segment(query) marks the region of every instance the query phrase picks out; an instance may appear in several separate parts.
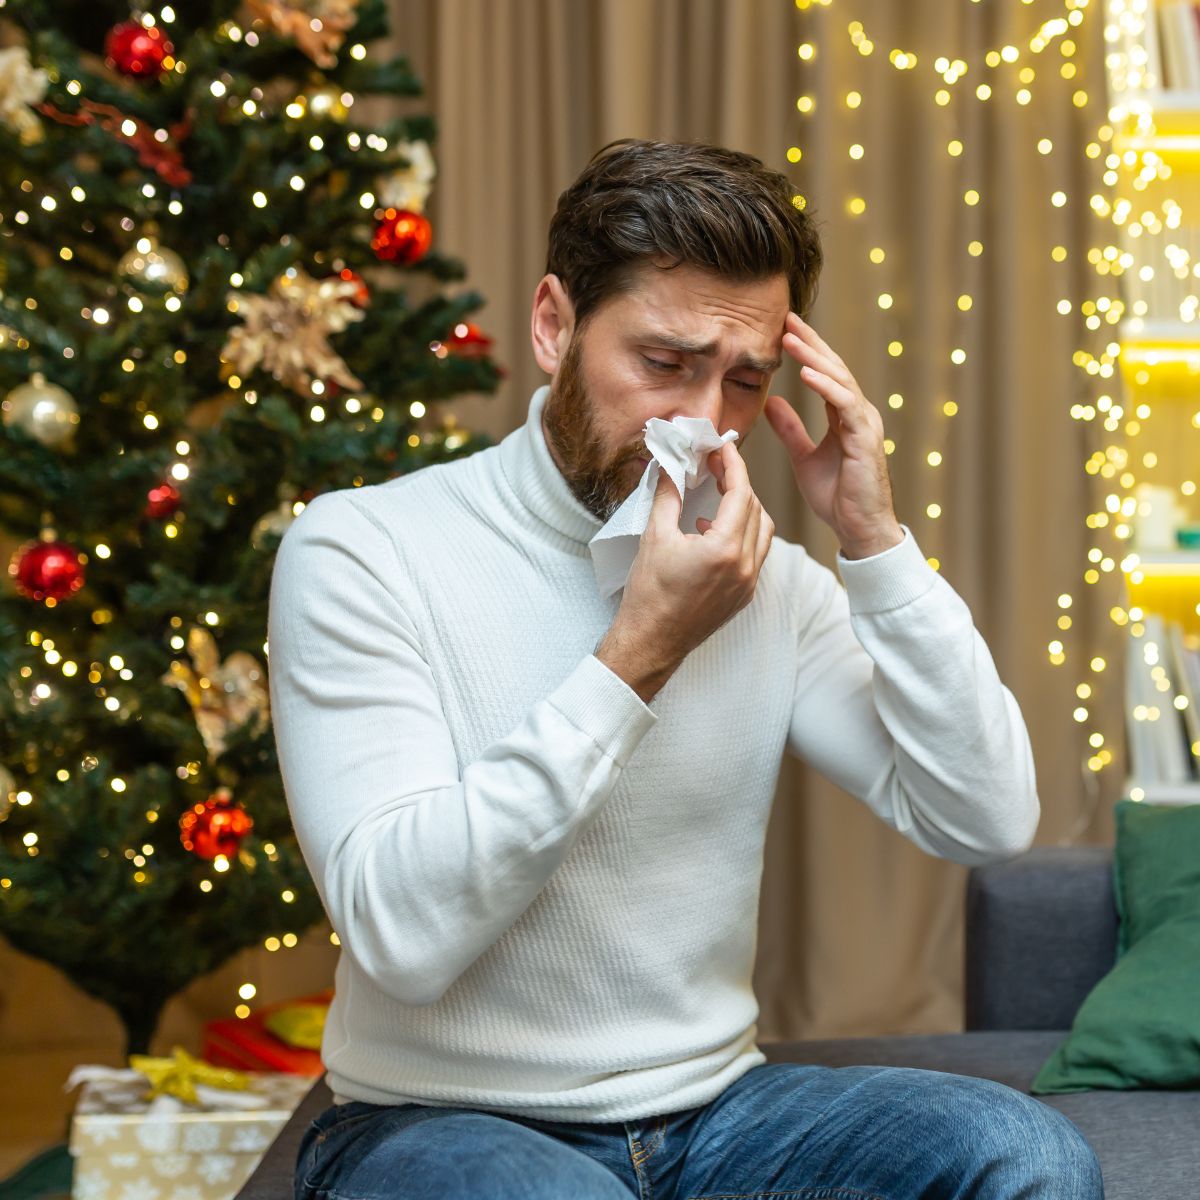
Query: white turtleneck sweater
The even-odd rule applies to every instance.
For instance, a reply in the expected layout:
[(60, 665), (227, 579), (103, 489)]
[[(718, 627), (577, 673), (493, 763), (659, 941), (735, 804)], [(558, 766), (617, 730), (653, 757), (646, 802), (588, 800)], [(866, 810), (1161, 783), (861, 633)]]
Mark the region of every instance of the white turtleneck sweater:
[(592, 653), (616, 616), (622, 594), (600, 599), (587, 543), (602, 524), (575, 499), (549, 453), (541, 428), (545, 386), (533, 394), (527, 421), (495, 446), (379, 484), (318, 495), (288, 528), (276, 557), (269, 608), (270, 699), (282, 777), (300, 846), (342, 948), (321, 1052), (335, 1100), (467, 1106), (547, 1119), (595, 1122), (630, 1120), (704, 1104), (765, 1057), (756, 1045), (757, 1004), (752, 985), (764, 836), (783, 752), (789, 749), (928, 853), (968, 865), (1013, 857), (1031, 845), (1039, 816), (1034, 763), (1024, 721), (962, 599), (926, 561), (907, 525), (903, 543), (868, 559), (836, 558), (841, 580), (797, 545), (775, 536), (751, 602), (691, 653), (648, 705)]

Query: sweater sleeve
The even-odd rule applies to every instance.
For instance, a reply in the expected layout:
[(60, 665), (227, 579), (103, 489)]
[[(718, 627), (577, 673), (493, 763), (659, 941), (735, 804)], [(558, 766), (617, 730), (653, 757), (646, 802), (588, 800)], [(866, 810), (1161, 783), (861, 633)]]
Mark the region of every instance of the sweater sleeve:
[(928, 853), (968, 865), (1007, 860), (1031, 846), (1040, 816), (1034, 763), (1026, 726), (1015, 698), (1000, 681), (994, 662), (965, 602), (927, 562), (907, 525), (904, 541), (879, 554), (855, 561), (836, 556), (844, 588), (830, 570), (804, 554), (797, 587), (813, 613), (801, 630), (788, 748), (840, 787), (866, 803), (880, 818)]
[(390, 538), (344, 491), (318, 495), (293, 522), (279, 545), (271, 581), (268, 628), (269, 682), (274, 733), (285, 794), (302, 853), (345, 953), (350, 954), (380, 989), (404, 1004), (429, 1005), (518, 919), (603, 807), (632, 753), (658, 718), (633, 690), (593, 655), (587, 655), (546, 697), (531, 705), (511, 731), (461, 768), (417, 629), (389, 580), (400, 568)]

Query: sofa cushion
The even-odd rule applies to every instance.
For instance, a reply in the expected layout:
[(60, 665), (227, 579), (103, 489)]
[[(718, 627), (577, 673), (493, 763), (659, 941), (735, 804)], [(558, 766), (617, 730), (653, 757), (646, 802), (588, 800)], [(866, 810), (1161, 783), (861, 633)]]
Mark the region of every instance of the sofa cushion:
[(1116, 837), (1114, 864), (1114, 889), (1119, 914), (1118, 951), (1119, 957), (1156, 930), (1183, 918), (1200, 916), (1200, 804), (1176, 805), (1153, 805), (1122, 799), (1115, 805)]
[(1064, 1093), (1093, 1088), (1200, 1088), (1200, 805), (1164, 806), (1121, 800), (1116, 804), (1115, 895), (1120, 918), (1117, 962), (1087, 995), (1073, 1021), (1070, 1035), (1053, 1051), (1030, 1087), (1035, 1094)]
[(966, 903), (965, 982), (965, 1029), (970, 1030), (1067, 1030), (1084, 998), (1115, 963), (1118, 917), (1112, 889), (1112, 847), (1081, 846), (1060, 847), (1038, 846), (1016, 859), (972, 868), (968, 876)]

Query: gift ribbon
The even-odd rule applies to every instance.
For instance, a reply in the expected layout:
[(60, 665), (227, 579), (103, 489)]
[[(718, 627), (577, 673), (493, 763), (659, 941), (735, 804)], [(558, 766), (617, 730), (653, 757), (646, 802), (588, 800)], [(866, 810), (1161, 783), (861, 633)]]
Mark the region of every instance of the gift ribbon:
[(129, 1055), (130, 1069), (88, 1064), (76, 1066), (71, 1072), (64, 1087), (67, 1092), (84, 1082), (126, 1083), (146, 1081), (151, 1085), (143, 1096), (155, 1109), (173, 1105), (182, 1108), (179, 1101), (196, 1106), (243, 1109), (266, 1108), (270, 1102), (266, 1096), (250, 1091), (250, 1078), (246, 1073), (205, 1063), (176, 1046), (170, 1058)]
[(224, 1090), (247, 1091), (250, 1081), (244, 1072), (214, 1066), (193, 1057), (180, 1047), (174, 1046), (171, 1058), (129, 1055), (130, 1067), (147, 1078), (151, 1086), (145, 1098), (152, 1099), (162, 1095), (172, 1095), (188, 1103), (198, 1104), (197, 1085)]

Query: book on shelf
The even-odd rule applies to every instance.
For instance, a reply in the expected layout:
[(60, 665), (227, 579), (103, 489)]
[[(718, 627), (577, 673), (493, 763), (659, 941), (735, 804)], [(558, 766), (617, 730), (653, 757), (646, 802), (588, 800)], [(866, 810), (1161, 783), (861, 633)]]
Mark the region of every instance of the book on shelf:
[[(1186, 635), (1181, 624), (1177, 622), (1167, 622), (1167, 634), (1171, 649), (1171, 657), (1175, 668), (1178, 693), (1184, 697), (1187, 706), (1182, 710), (1187, 747), (1200, 747), (1200, 711), (1197, 707), (1197, 699), (1200, 695), (1200, 639)], [(1193, 752), (1193, 765), (1196, 765), (1196, 756)]]
[[(1130, 633), (1127, 642), (1127, 720), (1131, 777), (1139, 784), (1184, 784), (1200, 782), (1200, 715), (1196, 700), (1200, 692), (1200, 637), (1185, 632), (1180, 622), (1165, 620), (1160, 614), (1147, 614), (1142, 621), (1145, 630), (1139, 638)], [(1184, 708), (1176, 708), (1175, 696), (1184, 697)], [(1157, 719), (1148, 715), (1157, 709)]]
[(1154, 0), (1150, 0), (1150, 9), (1146, 17), (1144, 32), (1144, 44), (1146, 56), (1145, 70), (1154, 82), (1154, 86), (1161, 88), (1165, 86), (1162, 65), (1162, 46), (1158, 31), (1158, 22)]
[(1143, 35), (1145, 62), (1144, 70), (1149, 82), (1160, 90), (1181, 91), (1200, 91), (1200, 6), (1187, 0), (1164, 0), (1159, 5), (1151, 4), (1146, 14)]

